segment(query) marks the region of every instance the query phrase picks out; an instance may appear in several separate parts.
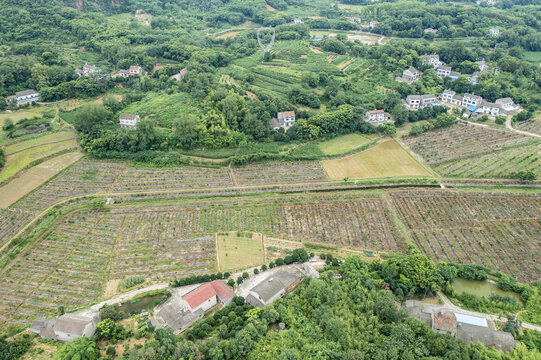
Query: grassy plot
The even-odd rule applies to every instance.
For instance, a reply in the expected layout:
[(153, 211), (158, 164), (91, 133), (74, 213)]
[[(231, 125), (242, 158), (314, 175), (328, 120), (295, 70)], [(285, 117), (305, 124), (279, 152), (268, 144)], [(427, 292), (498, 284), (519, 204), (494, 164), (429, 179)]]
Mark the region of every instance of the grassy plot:
[(346, 178), (356, 178), (360, 179), (373, 178), (416, 176), (430, 176), (431, 174), (394, 140), (390, 140), (381, 143), (372, 148), (350, 156), (341, 159), (329, 160), (323, 161), (323, 165), (330, 178), (334, 180), (340, 180)]
[(334, 138), (320, 143), (318, 145), (322, 152), (326, 155), (337, 155), (351, 151), (363, 146), (369, 143), (370, 139), (363, 135), (357, 133), (353, 133)]
[(72, 152), (55, 157), (33, 167), (8, 183), (8, 184), (0, 188), (0, 208), (6, 208), (17, 201), (28, 193), (32, 191), (50, 178), (58, 173), (81, 158), (83, 154), (79, 152)]
[(157, 120), (158, 125), (165, 128), (172, 128), (174, 120), (184, 117), (191, 114), (197, 116), (200, 112), (200, 108), (198, 102), (187, 93), (178, 93), (169, 95), (164, 93), (149, 92), (140, 102), (132, 103), (122, 111), (125, 113), (137, 114), (142, 118), (146, 117)]
[(535, 62), (540, 63), (541, 61), (541, 51), (525, 51), (523, 54), (522, 59), (531, 62)]
[(250, 233), (250, 237), (237, 236), (240, 235), (247, 235), (245, 234), (229, 233), (229, 235), (217, 235), (217, 247), (219, 262), (219, 271), (230, 271), (239, 270), (264, 263), (264, 259), (263, 238), (261, 234), (254, 234)]
[(51, 104), (48, 106), (40, 106), (32, 107), (25, 109), (21, 109), (16, 111), (8, 112), (0, 112), (0, 132), (2, 132), (1, 127), (3, 126), (5, 119), (10, 119), (15, 123), (21, 120), (26, 118), (41, 117), (43, 113), (54, 108)]
[(77, 143), (75, 139), (73, 139), (59, 142), (46, 144), (37, 146), (20, 151), (12, 155), (7, 156), (5, 165), (0, 174), (0, 181), (5, 180), (14, 175), (21, 170), (34, 161), (54, 154), (64, 150), (77, 147)]
[(75, 139), (75, 134), (72, 132), (62, 131), (49, 134), (36, 138), (34, 138), (16, 143), (6, 146), (5, 152), (7, 156), (19, 152), (23, 150), (41, 145), (58, 142)]

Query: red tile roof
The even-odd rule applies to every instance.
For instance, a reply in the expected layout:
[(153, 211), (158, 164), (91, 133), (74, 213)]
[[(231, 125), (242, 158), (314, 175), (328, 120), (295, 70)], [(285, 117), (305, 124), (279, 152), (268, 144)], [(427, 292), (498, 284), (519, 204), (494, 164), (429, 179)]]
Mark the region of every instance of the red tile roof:
[(211, 282), (218, 296), (221, 300), (223, 302), (225, 302), (231, 298), (235, 296), (235, 293), (223, 282), (219, 280), (215, 280)]
[(373, 110), (369, 111), (369, 113), (374, 114), (378, 113), (382, 113), (385, 111), (381, 110)]
[(193, 309), (199, 306), (209, 299), (217, 295), (222, 301), (222, 302), (226, 302), (227, 300), (235, 295), (229, 288), (228, 286), (221, 281), (215, 280), (210, 283), (205, 284), (201, 286), (184, 296), (183, 299), (188, 302), (189, 306)]
[(183, 299), (186, 300), (191, 308), (192, 309), (196, 308), (212, 297), (217, 295), (216, 291), (211, 284), (206, 284), (201, 286), (184, 296)]
[(283, 113), (285, 117), (290, 117), (295, 116), (295, 112), (293, 111), (287, 111), (283, 112)]

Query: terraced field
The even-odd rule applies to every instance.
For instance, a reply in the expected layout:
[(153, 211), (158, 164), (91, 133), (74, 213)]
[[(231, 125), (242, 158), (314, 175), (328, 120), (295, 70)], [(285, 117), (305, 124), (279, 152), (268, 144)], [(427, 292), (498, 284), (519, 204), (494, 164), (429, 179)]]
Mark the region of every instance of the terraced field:
[(462, 124), (458, 124), (448, 128), (440, 129), (428, 132), (415, 137), (406, 137), (403, 142), (423, 158), (425, 162), (432, 166), (442, 175), (454, 177), (483, 178), (502, 178), (509, 177), (510, 173), (526, 170), (540, 171), (541, 165), (539, 158), (539, 147), (540, 141), (527, 136), (507, 131)]

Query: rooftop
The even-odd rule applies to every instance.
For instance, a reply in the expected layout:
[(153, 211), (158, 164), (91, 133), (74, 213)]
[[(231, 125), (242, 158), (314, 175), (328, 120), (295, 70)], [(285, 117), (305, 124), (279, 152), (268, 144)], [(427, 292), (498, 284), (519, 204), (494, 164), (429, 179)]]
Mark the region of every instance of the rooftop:
[(433, 321), (432, 325), (433, 329), (447, 332), (451, 333), (455, 333), (457, 328), (457, 320), (454, 314), (449, 312), (446, 312), (442, 310), (433, 310)]
[(459, 313), (453, 313), (456, 317), (456, 321), (463, 324), (476, 325), (474, 326), (487, 327), (488, 329), (488, 324), (486, 319), (485, 318), (477, 317)]
[(303, 277), (303, 275), (297, 268), (291, 267), (293, 268), (285, 269), (281, 270), (270, 276), (264, 279), (264, 280), (250, 290), (256, 293), (260, 296), (262, 300), (266, 302), (272, 298), (277, 294), (284, 289), (288, 287), (296, 281)]
[(138, 119), (138, 115), (134, 114), (120, 114), (119, 119), (126, 120), (131, 120), (133, 121)]

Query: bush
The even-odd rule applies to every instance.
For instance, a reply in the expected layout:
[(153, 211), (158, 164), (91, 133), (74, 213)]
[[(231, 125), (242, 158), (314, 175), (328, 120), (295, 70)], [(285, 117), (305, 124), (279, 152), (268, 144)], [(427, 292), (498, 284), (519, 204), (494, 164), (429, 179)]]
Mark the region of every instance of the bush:
[(256, 267), (254, 270), (254, 274), (256, 275), (259, 274), (259, 271)]
[(495, 121), (495, 123), (501, 125), (505, 124), (506, 120), (506, 118), (502, 116), (496, 116)]
[(278, 258), (275, 260), (276, 266), (280, 266), (284, 265), (285, 262), (284, 259), (280, 258)]
[(227, 283), (230, 287), (234, 287), (235, 283), (235, 280), (231, 279), (229, 279)]
[(244, 280), (243, 277), (239, 276), (237, 279), (237, 281), (236, 281), (239, 286), (243, 281)]
[(247, 272), (243, 272), (242, 276), (244, 280), (245, 279), (249, 277), (249, 275)]
[(122, 283), (125, 288), (130, 288), (136, 285), (143, 283), (145, 280), (146, 279), (142, 276), (133, 276), (123, 280), (123, 283)]
[(261, 271), (263, 271), (267, 270), (267, 265), (265, 264), (264, 263), (261, 267)]

